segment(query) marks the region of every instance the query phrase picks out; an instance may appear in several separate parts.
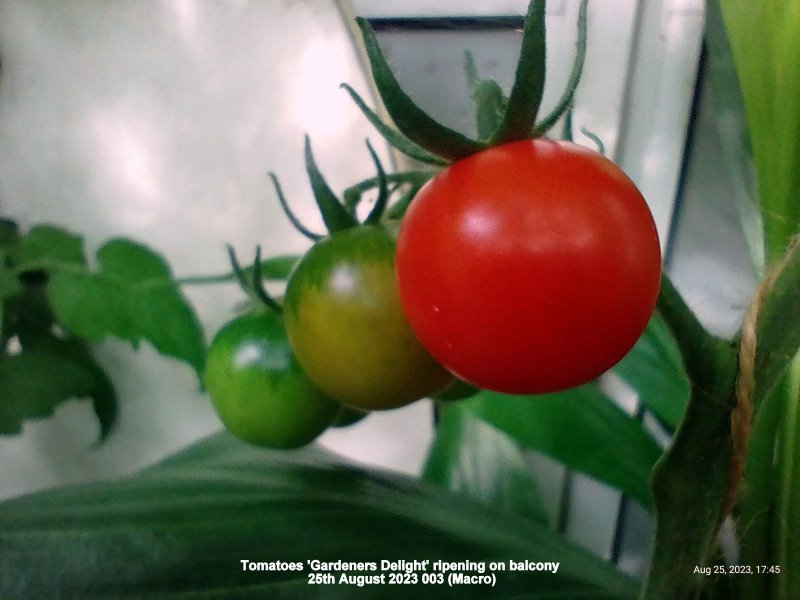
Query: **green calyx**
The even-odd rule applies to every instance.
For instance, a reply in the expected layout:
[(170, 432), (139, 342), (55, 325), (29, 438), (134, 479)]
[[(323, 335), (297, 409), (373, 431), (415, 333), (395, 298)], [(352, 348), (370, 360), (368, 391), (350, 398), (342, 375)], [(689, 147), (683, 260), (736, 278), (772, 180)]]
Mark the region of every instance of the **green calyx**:
[(279, 314), (283, 312), (280, 304), (268, 293), (263, 284), (263, 280), (261, 254), (260, 246), (257, 246), (254, 261), (251, 269), (249, 278), (241, 266), (232, 247), (228, 244), (227, 249), (232, 269), (242, 290), (250, 297), (255, 299), (269, 309), (274, 311)]
[[(317, 207), (329, 234), (350, 229), (364, 225), (374, 225), (379, 223), (385, 218), (397, 218), (402, 215), (411, 198), (434, 173), (423, 171), (415, 171), (387, 174), (376, 152), (367, 139), (366, 146), (375, 167), (376, 176), (353, 185), (344, 191), (342, 199), (338, 198), (326, 181), (315, 161), (311, 147), (310, 138), (306, 136), (304, 149), (306, 170)], [(271, 172), (269, 174), (281, 207), (290, 222), (298, 232), (315, 242), (325, 238), (325, 234), (317, 233), (307, 228), (292, 210), (276, 175)], [(378, 190), (374, 204), (364, 219), (360, 220), (357, 215), (357, 210), (365, 194), (373, 190)]]
[(495, 81), (480, 79), (472, 56), (467, 52), (465, 70), (476, 114), (478, 138), (472, 139), (439, 123), (413, 102), (400, 86), (380, 48), (376, 36), (367, 21), (362, 18), (356, 20), (362, 35), (375, 84), (386, 109), (397, 129), (383, 123), (377, 115), (349, 85), (342, 84), (360, 109), (386, 140), (401, 152), (420, 162), (438, 166), (462, 159), (487, 148), (544, 135), (570, 109), (582, 72), (586, 53), (587, 11), (588, 0), (581, 0), (578, 19), (577, 49), (567, 86), (552, 111), (537, 122), (545, 82), (545, 0), (531, 0), (523, 24), (523, 37), (513, 85), (507, 97)]

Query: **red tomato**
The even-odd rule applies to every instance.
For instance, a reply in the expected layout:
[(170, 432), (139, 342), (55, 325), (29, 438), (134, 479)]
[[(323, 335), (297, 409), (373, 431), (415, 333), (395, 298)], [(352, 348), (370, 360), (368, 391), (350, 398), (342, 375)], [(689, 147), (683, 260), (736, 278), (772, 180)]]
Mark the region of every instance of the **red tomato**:
[(655, 306), (660, 282), (661, 256), (655, 224), (642, 195), (618, 167), (598, 153), (572, 143), (538, 139), (512, 143), (490, 149), (457, 162), (429, 181), (412, 202), (402, 222), (397, 245), (396, 266), (401, 303), (412, 329), (433, 357), (460, 378), (482, 388), (511, 393), (540, 393), (558, 391), (587, 382), (611, 367), (627, 353), (644, 329)]

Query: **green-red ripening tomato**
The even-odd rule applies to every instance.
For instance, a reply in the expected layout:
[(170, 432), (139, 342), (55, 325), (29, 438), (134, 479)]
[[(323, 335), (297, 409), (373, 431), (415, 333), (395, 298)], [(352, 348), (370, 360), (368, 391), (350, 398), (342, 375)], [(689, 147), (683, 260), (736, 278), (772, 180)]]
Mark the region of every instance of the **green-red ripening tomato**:
[(421, 346), (406, 322), (398, 297), (394, 266), (395, 239), (384, 227), (373, 225), (339, 231), (316, 243), (300, 261), (289, 278), (284, 301), (284, 315), (288, 337), (298, 360), (309, 377), (323, 391), (345, 405), (364, 410), (390, 409), (410, 403), (437, 391), (446, 385), (452, 378)]
[(341, 406), (321, 392), (307, 377), (294, 357), (287, 339), (282, 318), (274, 311), (244, 315), (229, 322), (215, 336), (208, 351), (204, 375), (205, 385), (220, 419), (230, 432), (241, 439), (255, 445), (276, 448), (293, 448), (307, 444), (325, 430), (341, 410)]
[(416, 196), (402, 221), (397, 243), (396, 265), (400, 297), (407, 319), (423, 345), (437, 360), (461, 378), (480, 387), (508, 393), (541, 393), (563, 390), (589, 381), (619, 362), (641, 335), (655, 306), (660, 283), (661, 261), (659, 242), (653, 218), (640, 192), (618, 167), (598, 153), (572, 143), (539, 139), (510, 143), (465, 158), (434, 177)]

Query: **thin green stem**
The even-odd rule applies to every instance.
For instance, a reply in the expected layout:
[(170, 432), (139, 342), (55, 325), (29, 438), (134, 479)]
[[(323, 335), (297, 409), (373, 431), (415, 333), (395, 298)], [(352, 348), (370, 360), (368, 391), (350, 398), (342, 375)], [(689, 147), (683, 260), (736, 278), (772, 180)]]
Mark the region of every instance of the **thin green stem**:
[(684, 365), (691, 380), (698, 385), (705, 384), (707, 379), (711, 374), (716, 362), (716, 355), (720, 346), (725, 343), (710, 334), (703, 326), (685, 302), (666, 274), (662, 274), (661, 284), (657, 306), (660, 313), (673, 335), (683, 357)]

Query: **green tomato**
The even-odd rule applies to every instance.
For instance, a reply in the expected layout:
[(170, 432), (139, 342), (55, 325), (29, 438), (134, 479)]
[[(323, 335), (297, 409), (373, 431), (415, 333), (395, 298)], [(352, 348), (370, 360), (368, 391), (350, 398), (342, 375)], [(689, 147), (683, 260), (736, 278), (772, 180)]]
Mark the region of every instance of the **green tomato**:
[(394, 266), (395, 239), (385, 228), (378, 226), (363, 226), (335, 233), (314, 245), (295, 268), (288, 281), (285, 298), (284, 315), (288, 337), (299, 362), (312, 381), (327, 394), (347, 406), (364, 410), (390, 409), (407, 404), (442, 389), (453, 379), (422, 347), (406, 322), (398, 297)]
[(309, 443), (325, 430), (342, 408), (339, 404), (321, 392), (306, 376), (297, 362), (288, 343), (282, 317), (273, 311), (251, 313), (232, 320), (217, 333), (208, 351), (204, 375), (204, 382), (215, 409), (227, 429), (238, 438), (255, 445), (276, 448), (294, 448)]

